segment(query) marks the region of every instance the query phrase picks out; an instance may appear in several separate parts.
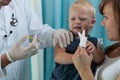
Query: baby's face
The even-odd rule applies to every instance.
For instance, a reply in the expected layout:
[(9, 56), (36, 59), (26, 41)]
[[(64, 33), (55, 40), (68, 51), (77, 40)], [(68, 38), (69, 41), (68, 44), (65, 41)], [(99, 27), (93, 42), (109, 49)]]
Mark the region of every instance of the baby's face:
[(69, 18), (69, 27), (72, 32), (76, 35), (78, 35), (78, 32), (81, 32), (81, 34), (84, 29), (86, 31), (86, 35), (90, 29), (90, 27), (93, 22), (92, 23), (92, 18), (90, 12), (89, 13), (88, 9), (85, 8), (73, 7), (70, 9)]

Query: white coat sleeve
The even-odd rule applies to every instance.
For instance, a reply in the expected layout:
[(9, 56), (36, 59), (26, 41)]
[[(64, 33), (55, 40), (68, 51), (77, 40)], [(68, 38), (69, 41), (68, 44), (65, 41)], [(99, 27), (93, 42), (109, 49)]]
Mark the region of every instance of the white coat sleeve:
[(40, 44), (40, 48), (43, 48), (53, 46), (52, 38), (53, 32), (56, 30), (52, 29), (53, 28), (46, 24), (47, 25), (44, 25), (42, 24), (42, 20), (41, 22), (40, 20), (33, 9), (31, 7), (29, 0), (24, 0), (25, 2), (25, 10), (26, 16), (29, 26), (29, 34), (32, 35), (36, 34), (36, 32), (39, 39)]
[(0, 78), (6, 76), (6, 68), (3, 68), (2, 70), (1, 65), (1, 54), (0, 56)]

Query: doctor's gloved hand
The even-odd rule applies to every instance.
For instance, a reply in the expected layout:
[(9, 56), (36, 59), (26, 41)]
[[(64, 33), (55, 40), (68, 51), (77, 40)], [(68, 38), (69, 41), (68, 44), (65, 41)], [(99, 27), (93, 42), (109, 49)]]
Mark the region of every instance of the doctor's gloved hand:
[(66, 47), (67, 47), (68, 43), (69, 45), (72, 40), (73, 42), (73, 36), (72, 32), (69, 31), (64, 29), (58, 29), (60, 30), (56, 30), (53, 35), (53, 45), (55, 46), (57, 42), (58, 44), (61, 48)]
[(37, 41), (37, 37), (36, 35), (33, 37), (33, 41), (26, 47), (22, 46), (22, 45), (25, 41), (26, 39), (27, 41), (27, 36), (22, 37), (8, 52), (6, 52), (7, 57), (9, 61), (14, 62), (14, 61), (24, 59), (30, 57), (34, 55), (38, 52), (38, 45)]

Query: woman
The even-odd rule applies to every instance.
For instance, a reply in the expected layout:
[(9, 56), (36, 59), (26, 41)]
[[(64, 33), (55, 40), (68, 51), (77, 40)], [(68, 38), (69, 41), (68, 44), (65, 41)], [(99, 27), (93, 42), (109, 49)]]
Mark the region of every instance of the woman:
[[(120, 4), (119, 0), (102, 0), (100, 4), (99, 9), (101, 13), (104, 17), (103, 22), (102, 20), (102, 25), (104, 25), (106, 29), (108, 35), (108, 39), (114, 41), (116, 41), (116, 43), (108, 47), (105, 52), (106, 56), (106, 58), (104, 62), (100, 67), (98, 71), (98, 72), (97, 76), (96, 74), (97, 80), (115, 80), (119, 79), (118, 75), (120, 74), (120, 59), (119, 61), (120, 57), (120, 14), (119, 16), (120, 12)], [(75, 66), (82, 78), (82, 80), (93, 80), (95, 79), (91, 70), (90, 67), (93, 56), (92, 54), (87, 54), (87, 53), (85, 48), (78, 47), (78, 48), (74, 56), (73, 57), (73, 61)]]

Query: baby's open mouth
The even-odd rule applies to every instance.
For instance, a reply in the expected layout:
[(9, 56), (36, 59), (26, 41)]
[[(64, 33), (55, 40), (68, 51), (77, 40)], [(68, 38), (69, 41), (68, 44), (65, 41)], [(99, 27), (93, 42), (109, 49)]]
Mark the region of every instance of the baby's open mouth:
[(81, 29), (81, 26), (76, 26), (72, 29)]

